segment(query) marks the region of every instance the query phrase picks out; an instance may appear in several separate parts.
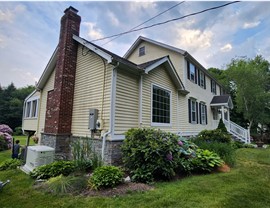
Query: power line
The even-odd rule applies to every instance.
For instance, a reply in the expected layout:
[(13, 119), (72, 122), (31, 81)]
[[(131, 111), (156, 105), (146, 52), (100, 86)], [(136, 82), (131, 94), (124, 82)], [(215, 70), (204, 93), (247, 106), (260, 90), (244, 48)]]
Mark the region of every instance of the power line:
[[(130, 32), (146, 23), (165, 13), (174, 8), (178, 6), (179, 5), (180, 5), (186, 1), (181, 1), (183, 2), (178, 3), (162, 12), (149, 19), (146, 21), (145, 21), (142, 23), (134, 27), (127, 31), (128, 32)], [(107, 42), (102, 45), (103, 46), (116, 39), (118, 38), (123, 34), (121, 34), (117, 36)]]
[(177, 18), (172, 19), (162, 22), (158, 23), (148, 26), (143, 27), (136, 29), (131, 30), (114, 35), (109, 36), (102, 38), (96, 39), (89, 42), (94, 42), (111, 38), (120, 36), (126, 34), (139, 31), (142, 30), (157, 26), (169, 23), (170, 22), (186, 18), (187, 17), (194, 16), (198, 14), (204, 13), (208, 11), (218, 9), (224, 7), (225, 7), (232, 4), (238, 3), (241, 1), (233, 1), (235, 2), (230, 2), (219, 6), (213, 7), (197, 12), (193, 13)]

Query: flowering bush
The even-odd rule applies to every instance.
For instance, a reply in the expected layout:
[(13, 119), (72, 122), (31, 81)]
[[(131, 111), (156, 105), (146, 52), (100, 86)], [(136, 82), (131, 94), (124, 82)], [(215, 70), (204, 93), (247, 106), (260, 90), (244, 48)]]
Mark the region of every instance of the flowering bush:
[(12, 146), (12, 136), (11, 136), (13, 132), (11, 128), (8, 125), (2, 124), (0, 126), (0, 137), (4, 138), (4, 139), (6, 143), (9, 150)]
[(126, 138), (121, 148), (122, 152), (123, 160), (125, 167), (131, 172), (132, 180), (142, 182), (151, 182), (155, 179), (170, 179), (175, 173), (175, 168), (177, 167), (178, 159), (180, 155), (179, 146), (183, 143), (179, 143), (178, 136), (174, 134), (152, 129), (130, 129), (126, 134)]
[(0, 126), (0, 132), (10, 134), (8, 135), (12, 135), (13, 131), (12, 130), (8, 125), (2, 124)]

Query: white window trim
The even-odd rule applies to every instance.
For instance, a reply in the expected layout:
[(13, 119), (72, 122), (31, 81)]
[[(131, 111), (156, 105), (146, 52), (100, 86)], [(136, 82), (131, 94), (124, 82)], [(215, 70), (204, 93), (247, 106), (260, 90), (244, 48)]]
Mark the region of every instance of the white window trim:
[[(201, 121), (201, 125), (206, 125), (206, 116), (207, 112), (205, 111), (207, 111), (206, 106), (206, 104), (202, 102), (199, 104), (201, 104), (200, 107), (201, 107), (200, 112)], [(204, 110), (204, 121), (203, 119), (203, 115), (202, 110)]]
[[(24, 117), (25, 119), (38, 118), (39, 101), (39, 97), (38, 96), (34, 96), (34, 97), (29, 98), (25, 104), (25, 113)], [(37, 101), (36, 107), (35, 116), (32, 115), (33, 103), (35, 101)], [(30, 103), (30, 111), (29, 116), (27, 115), (28, 109), (28, 103)]]
[[(151, 110), (150, 108), (151, 112), (151, 126), (170, 127), (172, 126), (172, 91), (167, 88), (164, 87), (157, 84), (152, 83), (151, 86)], [(153, 100), (153, 88), (154, 86), (158, 87), (169, 92), (170, 94), (170, 123), (160, 123), (154, 122), (152, 121), (153, 117), (152, 116)]]
[[(190, 104), (191, 102), (190, 107), (190, 109), (191, 113), (190, 111), (191, 115), (191, 124), (197, 124), (198, 118), (197, 114), (199, 113), (197, 113), (196, 102), (197, 102), (196, 99), (190, 98)], [(192, 112), (193, 114), (192, 107), (192, 102), (194, 102), (195, 106), (195, 121), (193, 121)]]
[[(212, 82), (211, 86), (213, 87), (211, 87), (211, 91), (215, 96), (217, 93), (217, 85), (215, 81), (211, 79), (211, 84)], [(216, 90), (213, 90), (214, 89)]]
[[(203, 73), (200, 69), (199, 71), (200, 75), (199, 86), (203, 88), (205, 87), (205, 81), (207, 81), (203, 78), (205, 77), (204, 71)], [(203, 85), (202, 82), (201, 81), (203, 81)]]
[[(189, 80), (194, 83), (196, 83), (195, 79), (196, 81), (196, 66), (190, 62), (189, 63), (189, 75), (190, 79)], [(191, 65), (195, 66), (194, 67), (194, 79), (190, 78), (192, 77), (191, 74), (192, 74), (191, 71)]]

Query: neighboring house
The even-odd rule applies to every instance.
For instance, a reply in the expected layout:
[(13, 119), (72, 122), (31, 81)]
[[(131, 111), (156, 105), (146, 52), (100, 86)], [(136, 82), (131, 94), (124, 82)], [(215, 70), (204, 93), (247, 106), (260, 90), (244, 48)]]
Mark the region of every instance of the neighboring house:
[[(34, 130), (40, 139), (40, 144), (47, 145), (55, 148), (57, 157), (70, 157), (70, 141), (86, 136), (93, 138), (96, 150), (100, 152), (107, 163), (117, 163), (120, 158), (120, 148), (126, 131), (131, 128), (146, 127), (152, 127), (176, 133), (185, 136), (195, 135), (202, 130), (216, 128), (221, 117), (230, 125), (229, 110), (233, 106), (230, 97), (224, 94), (222, 86), (187, 52), (140, 36), (127, 52), (124, 58), (118, 56), (84, 39), (79, 37), (80, 19), (75, 8), (69, 7), (62, 18), (59, 43), (41, 77), (34, 92), (26, 98), (24, 109), (23, 130), (32, 134)], [(32, 113), (34, 104), (33, 100), (37, 100), (38, 113), (33, 115), (33, 123), (28, 116), (28, 108)]]

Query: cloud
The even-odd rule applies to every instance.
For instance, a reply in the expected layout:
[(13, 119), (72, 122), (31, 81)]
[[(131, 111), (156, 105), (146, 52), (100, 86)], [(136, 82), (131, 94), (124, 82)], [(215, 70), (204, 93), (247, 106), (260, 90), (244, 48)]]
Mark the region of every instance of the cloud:
[(99, 29), (96, 25), (96, 23), (90, 22), (84, 22), (81, 24), (86, 26), (88, 30), (87, 35), (91, 42), (91, 40), (99, 39), (105, 36), (103, 34), (101, 30), (102, 29)]
[(248, 29), (256, 27), (260, 24), (260, 21), (255, 21), (257, 22), (245, 22), (243, 26), (243, 29)]
[(227, 44), (222, 47), (220, 49), (221, 52), (228, 52), (232, 50), (232, 45), (231, 44)]
[(177, 29), (176, 32), (177, 37), (175, 41), (176, 41), (177, 46), (185, 50), (193, 52), (199, 49), (199, 48), (204, 49), (211, 47), (213, 34), (211, 31), (202, 31), (198, 29), (186, 29), (180, 28), (182, 29)]
[(7, 22), (11, 23), (13, 19), (13, 15), (11, 11), (9, 10), (5, 10), (7, 11), (0, 10), (0, 21)]
[(11, 23), (13, 22), (15, 17), (22, 12), (24, 12), (26, 8), (25, 7), (25, 6), (20, 4), (18, 5), (13, 9), (9, 9), (3, 10), (3, 9), (1, 10), (0, 8), (0, 23), (1, 21), (4, 22)]
[(109, 19), (111, 22), (113, 26), (119, 26), (119, 24), (120, 24), (118, 19), (115, 15), (115, 14), (111, 12), (107, 12), (109, 13), (107, 14)]

